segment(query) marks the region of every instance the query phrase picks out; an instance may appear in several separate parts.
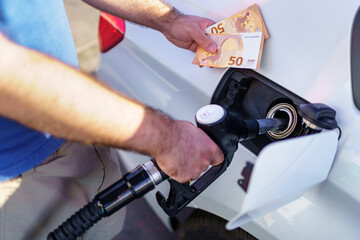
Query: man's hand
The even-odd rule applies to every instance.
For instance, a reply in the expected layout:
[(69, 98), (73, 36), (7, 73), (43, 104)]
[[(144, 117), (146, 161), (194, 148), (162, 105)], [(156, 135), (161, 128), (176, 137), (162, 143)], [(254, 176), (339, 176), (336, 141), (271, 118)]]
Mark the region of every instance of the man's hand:
[(219, 165), (224, 159), (223, 154), (219, 147), (201, 130), (189, 122), (183, 121), (173, 121), (173, 123), (167, 138), (163, 139), (162, 140), (164, 144), (162, 148), (159, 148), (155, 158), (160, 167), (165, 173), (178, 182), (186, 182), (190, 180), (197, 179), (203, 171), (205, 171), (209, 165)]
[(182, 14), (167, 2), (159, 0), (83, 0), (98, 9), (109, 13), (113, 15), (135, 23), (155, 29), (163, 33), (170, 42), (179, 47), (191, 50), (191, 51), (195, 52), (198, 45), (202, 46), (203, 48), (212, 53), (216, 51), (217, 47), (215, 43), (207, 37), (204, 31), (207, 27), (215, 23), (211, 19)]
[(198, 46), (199, 45), (208, 51), (212, 53), (216, 51), (217, 47), (215, 43), (207, 37), (204, 32), (207, 27), (213, 25), (215, 22), (207, 18), (205, 18), (194, 16), (178, 14), (176, 18), (164, 28), (163, 33), (167, 39), (175, 45), (182, 48), (188, 49), (195, 52)]

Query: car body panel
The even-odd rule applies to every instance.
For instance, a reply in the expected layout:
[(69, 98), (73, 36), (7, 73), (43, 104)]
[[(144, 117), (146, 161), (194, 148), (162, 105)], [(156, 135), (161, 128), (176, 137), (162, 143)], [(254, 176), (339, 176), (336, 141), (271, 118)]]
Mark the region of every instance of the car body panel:
[[(358, 0), (334, 1), (256, 0), (270, 34), (270, 39), (265, 40), (261, 64), (257, 72), (310, 102), (322, 102), (337, 110), (337, 119), (342, 131), (334, 162), (326, 181), (313, 187), (296, 200), (246, 224), (242, 228), (260, 239), (357, 239), (360, 234), (358, 226), (360, 222), (360, 151), (357, 146), (360, 141), (360, 117), (359, 110), (355, 107), (352, 96), (350, 68), (350, 43), (352, 22), (359, 5)], [(160, 32), (127, 23), (127, 30), (124, 41), (107, 53), (101, 55), (100, 67), (97, 74), (115, 88), (154, 107), (161, 109), (175, 118), (194, 122), (194, 117), (197, 110), (208, 103), (226, 69), (202, 68), (191, 64), (194, 54), (189, 51), (174, 47)], [(196, 199), (190, 206), (200, 208), (230, 221), (238, 213), (246, 193), (240, 189), (237, 182), (246, 161), (255, 162), (258, 157), (240, 144), (239, 149), (235, 154), (233, 162), (225, 173)], [(219, 21), (255, 3), (255, 1), (244, 0), (205, 1), (178, 0), (170, 2), (182, 12), (211, 18), (215, 21)], [(143, 162), (147, 161), (149, 157), (123, 151), (119, 151), (128, 170)], [(169, 227), (168, 216), (156, 205), (154, 191), (145, 197), (161, 219)], [(229, 194), (236, 197), (239, 203), (236, 208), (229, 204)], [(168, 183), (162, 183), (156, 188), (166, 194)], [(210, 192), (217, 192), (215, 198)]]

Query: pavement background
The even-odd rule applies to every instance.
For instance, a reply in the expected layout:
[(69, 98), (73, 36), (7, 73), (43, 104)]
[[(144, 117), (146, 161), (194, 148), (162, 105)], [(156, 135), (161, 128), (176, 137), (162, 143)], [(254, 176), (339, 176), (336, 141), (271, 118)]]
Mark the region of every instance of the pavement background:
[(79, 60), (80, 68), (83, 71), (87, 73), (93, 73), (96, 71), (99, 59), (99, 51), (97, 33), (98, 33), (99, 15), (99, 11), (87, 4), (82, 1), (78, 0), (64, 0), (64, 2), (74, 39)]
[[(99, 52), (97, 35), (99, 18), (99, 11), (79, 0), (64, 0), (65, 7), (68, 15), (69, 21), (75, 42), (81, 70), (92, 75), (96, 75), (96, 71), (99, 59)], [(153, 212), (144, 199), (138, 199), (127, 206), (127, 214), (124, 227), (123, 229), (113, 240), (173, 240), (177, 240), (178, 238), (176, 234), (170, 232), (162, 223)]]

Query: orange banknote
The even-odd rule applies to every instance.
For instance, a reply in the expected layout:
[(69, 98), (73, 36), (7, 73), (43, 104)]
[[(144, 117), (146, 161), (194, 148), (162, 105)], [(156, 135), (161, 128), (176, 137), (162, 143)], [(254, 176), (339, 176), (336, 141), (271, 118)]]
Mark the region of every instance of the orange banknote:
[(194, 59), (193, 64), (215, 67), (223, 68), (227, 67), (244, 68), (258, 69), (260, 63), (263, 46), (263, 36), (262, 32), (253, 32), (251, 33), (229, 34), (208, 34), (209, 37), (217, 44), (218, 48), (215, 53), (210, 53), (200, 47), (198, 48)]
[[(262, 33), (262, 39), (269, 38), (269, 34), (266, 27), (259, 9), (257, 4), (254, 4), (247, 8), (244, 9), (228, 18), (225, 19), (205, 29), (205, 31), (209, 36), (214, 35), (227, 35), (232, 34), (238, 35), (242, 33)], [(205, 56), (204, 49), (198, 48), (196, 55), (192, 63), (198, 65), (203, 65), (215, 67), (230, 67), (249, 68), (253, 68), (258, 69), (259, 67), (261, 56), (263, 43), (261, 41), (260, 45), (257, 44), (260, 48), (256, 51), (253, 49), (250, 50), (253, 52), (257, 52), (259, 57), (256, 58), (256, 67), (249, 67), (252, 66), (255, 58), (249, 60), (249, 64), (241, 63), (239, 67), (241, 57), (236, 59), (240, 59), (233, 64), (229, 65), (229, 61), (227, 63), (223, 62), (219, 65), (219, 59), (210, 63), (210, 60), (204, 61), (200, 61), (198, 52), (201, 52), (201, 56)], [(220, 57), (218, 52), (220, 51), (222, 55), (221, 59), (224, 61), (225, 57), (224, 53), (236, 52), (238, 56), (239, 50), (233, 49), (231, 51), (228, 49), (226, 50), (222, 47), (218, 46), (218, 50), (215, 54), (207, 53), (207, 57), (213, 58)], [(245, 47), (245, 51), (248, 45), (253, 45), (248, 43)], [(235, 48), (237, 48), (237, 45), (231, 45)], [(230, 63), (233, 63), (232, 59)], [(210, 38), (215, 38), (214, 36)]]
[(222, 34), (231, 34), (249, 32), (263, 32), (265, 40), (269, 37), (269, 34), (266, 27), (259, 9), (257, 4), (254, 4), (247, 8), (244, 9), (228, 18), (225, 19), (205, 29), (205, 33)]

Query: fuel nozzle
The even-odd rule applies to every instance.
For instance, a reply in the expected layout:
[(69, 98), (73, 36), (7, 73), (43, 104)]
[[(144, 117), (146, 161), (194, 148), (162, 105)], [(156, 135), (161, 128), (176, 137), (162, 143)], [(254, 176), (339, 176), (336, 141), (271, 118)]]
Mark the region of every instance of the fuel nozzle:
[(286, 128), (289, 120), (280, 118), (267, 118), (263, 119), (245, 118), (239, 113), (227, 110), (219, 105), (211, 104), (212, 105), (207, 105), (198, 110), (196, 114), (196, 122), (199, 128), (206, 132), (220, 147), (224, 152), (224, 154), (233, 153), (237, 150), (237, 142), (251, 139), (256, 137), (269, 131), (278, 131)]
[(244, 118), (240, 113), (229, 111), (218, 105), (213, 104), (202, 107), (198, 110), (195, 117), (196, 122), (198, 127), (202, 129), (220, 148), (224, 154), (224, 159), (223, 163), (211, 167), (197, 179), (189, 184), (181, 184), (169, 178), (170, 188), (169, 194), (166, 199), (161, 192), (157, 192), (156, 197), (160, 206), (169, 216), (173, 217), (185, 207), (212, 183), (228, 168), (238, 147), (238, 142), (254, 138), (259, 135), (271, 130), (280, 130), (286, 128), (288, 124), (288, 120), (275, 118), (269, 119)]
[[(222, 164), (210, 168), (205, 173), (192, 184), (182, 184), (175, 181), (176, 180), (169, 179), (170, 187), (169, 196), (167, 200), (159, 191), (156, 195), (158, 203), (169, 216), (174, 216), (185, 207), (223, 173), (229, 165), (238, 146), (238, 142), (253, 138), (268, 131), (285, 128), (288, 124), (286, 120), (277, 118), (267, 119), (244, 118), (238, 113), (226, 110), (222, 107), (218, 105), (207, 105), (198, 110), (196, 117), (197, 125), (217, 143), (224, 153), (225, 159)], [(95, 223), (104, 217), (109, 216), (135, 199), (142, 197), (145, 194), (155, 188), (156, 184), (157, 185), (169, 177), (157, 166), (156, 161), (152, 159), (144, 164), (137, 167), (122, 178), (107, 188), (96, 195), (94, 199), (69, 218), (56, 229), (48, 235), (48, 240), (75, 239), (82, 234)]]

